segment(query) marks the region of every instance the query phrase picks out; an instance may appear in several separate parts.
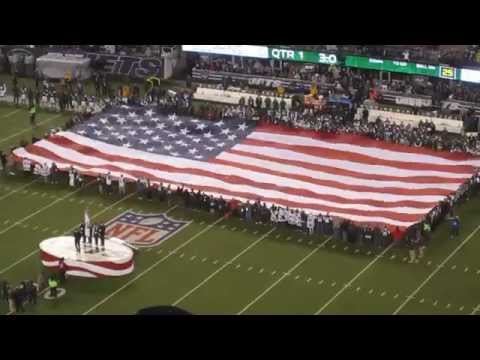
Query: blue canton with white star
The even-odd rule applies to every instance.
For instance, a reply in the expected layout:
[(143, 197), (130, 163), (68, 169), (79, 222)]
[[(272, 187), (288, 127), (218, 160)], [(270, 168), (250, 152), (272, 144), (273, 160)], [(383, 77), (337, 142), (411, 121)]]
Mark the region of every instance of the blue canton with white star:
[(74, 127), (70, 131), (89, 138), (115, 145), (152, 153), (203, 161), (215, 157), (225, 150), (229, 149), (241, 141), (252, 132), (255, 127), (255, 122), (235, 119), (214, 122), (206, 120), (201, 120), (187, 116), (178, 116), (174, 114), (165, 115), (158, 112), (155, 106), (137, 107), (124, 106), (115, 107), (94, 116), (87, 121)]

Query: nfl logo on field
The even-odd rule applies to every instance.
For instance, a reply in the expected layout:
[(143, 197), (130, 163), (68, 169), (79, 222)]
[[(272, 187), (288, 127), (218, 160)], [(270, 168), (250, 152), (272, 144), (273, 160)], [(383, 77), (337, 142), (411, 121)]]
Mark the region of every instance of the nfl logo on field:
[(106, 229), (106, 236), (111, 237), (115, 237), (125, 241), (132, 245), (140, 247), (151, 247), (156, 246), (187, 226), (190, 222), (171, 219), (165, 214), (139, 214), (129, 211), (127, 211), (108, 222)]

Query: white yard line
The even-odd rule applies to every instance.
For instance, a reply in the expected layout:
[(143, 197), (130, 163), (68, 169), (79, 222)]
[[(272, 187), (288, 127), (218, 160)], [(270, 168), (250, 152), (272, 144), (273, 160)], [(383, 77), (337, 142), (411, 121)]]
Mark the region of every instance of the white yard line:
[(0, 197), (0, 200), (2, 200), (17, 192), (22, 190), (26, 188), (34, 183), (38, 181), (38, 179), (36, 179), (31, 182), (12, 191)]
[(331, 240), (331, 237), (329, 237), (321, 244), (316, 247), (303, 258), (292, 267), (285, 273), (276, 281), (266, 289), (252, 301), (244, 307), (241, 311), (237, 313), (237, 315), (241, 315), (242, 314), (246, 311), (259, 300), (263, 297), (272, 289), (277, 285), (286, 277), (290, 275), (294, 271), (303, 263), (320, 249), (322, 245), (324, 245)]
[[(22, 258), (16, 261), (16, 262), (1, 270), (0, 271), (0, 275), (14, 267), (25, 260), (39, 252), (39, 250), (37, 249), (28, 254)], [(93, 219), (104, 213), (120, 203), (134, 195), (135, 195), (135, 193), (131, 193), (133, 194), (128, 195), (111, 205), (105, 208), (99, 212), (93, 215), (92, 218)], [(76, 225), (64, 232), (64, 234), (68, 233), (74, 230), (78, 225)]]
[(109, 295), (82, 314), (84, 315), (88, 314), (106, 302), (127, 287), (131, 284), (139, 279), (152, 270), (172, 255), (185, 246), (219, 223), (224, 220), (224, 217), (221, 217), (198, 233), (193, 236), (188, 240), (180, 245), (172, 251), (167, 255), (157, 261), (149, 267)]
[(189, 291), (184, 295), (174, 302), (172, 305), (175, 306), (185, 299), (215, 276), (219, 273), (229, 265), (231, 264), (244, 254), (263, 240), (274, 231), (277, 229), (275, 227), (270, 230), (235, 256), (224, 264), (218, 269)]
[(13, 111), (2, 116), (1, 118), (5, 118), (9, 117), (14, 114), (22, 110), (23, 109), (17, 109)]
[[(0, 138), (0, 143), (4, 142), (19, 135), (29, 131), (32, 131), (32, 127), (28, 128), (13, 134), (5, 138), (1, 139)], [(63, 114), (57, 114), (57, 115), (47, 119), (37, 124), (37, 127), (41, 125), (45, 124), (61, 116)]]
[(393, 247), (394, 243), (393, 242), (386, 248), (370, 262), (358, 273), (346, 284), (316, 312), (315, 315), (318, 315), (349, 287), (351, 286), (353, 282), (354, 282), (366, 271), (372, 266), (382, 257)]
[(461, 242), (435, 269), (406, 299), (394, 312), (393, 315), (397, 315), (414, 296), (432, 279), (434, 275), (438, 273), (443, 266), (467, 243), (480, 229), (480, 225), (474, 229), (470, 235)]
[[(4, 234), (5, 233), (11, 229), (24, 221), (29, 219), (35, 216), (45, 210), (51, 207), (57, 203), (62, 201), (71, 196), (83, 190), (84, 189), (80, 188), (56, 200), (41, 208), (35, 212), (25, 217), (20, 220), (13, 223), (12, 225), (1, 231), (0, 230), (0, 235)], [(93, 183), (93, 181), (86, 185), (87, 186)]]
[(480, 304), (476, 306), (470, 315), (475, 315), (480, 309)]

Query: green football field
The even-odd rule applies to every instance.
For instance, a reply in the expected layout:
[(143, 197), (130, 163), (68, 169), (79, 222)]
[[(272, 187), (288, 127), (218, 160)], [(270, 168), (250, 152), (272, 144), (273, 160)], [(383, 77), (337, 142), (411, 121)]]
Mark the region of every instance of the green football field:
[[(460, 239), (449, 240), (446, 223), (437, 229), (424, 258), (417, 263), (408, 264), (406, 249), (392, 248), (376, 252), (331, 239), (311, 236), (284, 228), (274, 228), (264, 225), (248, 225), (238, 218), (224, 219), (203, 211), (185, 210), (182, 205), (140, 200), (131, 194), (124, 197), (98, 195), (94, 186), (88, 187), (83, 191), (68, 188), (66, 183), (59, 185), (45, 184), (35, 178), (19, 174), (15, 176), (0, 175), (0, 278), (15, 284), (26, 279), (36, 279), (42, 267), (37, 246), (43, 240), (72, 230), (82, 220), (84, 209), (88, 206), (95, 221), (107, 221), (129, 209), (139, 213), (168, 213), (169, 217), (191, 221), (187, 227), (156, 247), (142, 250), (135, 256), (135, 270), (131, 275), (119, 278), (88, 279), (70, 278), (63, 286), (67, 293), (54, 301), (41, 298), (36, 306), (27, 306), (27, 314), (133, 314), (142, 307), (173, 304), (195, 314), (472, 314), (480, 307), (480, 226), (477, 220), (480, 213), (479, 198), (474, 198), (458, 209), (462, 224)], [(5, 150), (23, 138), (30, 140), (32, 135), (26, 110), (4, 105), (0, 107), (0, 149)], [(46, 129), (63, 123), (69, 116), (40, 111), (37, 122), (41, 125), (35, 131), (39, 137)], [(0, 312), (7, 315), (9, 306), (1, 301)]]

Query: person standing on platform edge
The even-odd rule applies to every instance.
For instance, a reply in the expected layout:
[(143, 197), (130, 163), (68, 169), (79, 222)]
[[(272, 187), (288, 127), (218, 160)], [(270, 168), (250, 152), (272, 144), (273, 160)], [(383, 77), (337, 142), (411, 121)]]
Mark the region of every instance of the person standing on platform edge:
[(85, 245), (86, 241), (86, 230), (85, 223), (81, 223), (79, 229), (82, 239), (82, 241)]
[(100, 233), (99, 225), (97, 224), (93, 224), (94, 232), (95, 247), (98, 249)]
[(93, 235), (94, 231), (94, 225), (90, 223), (86, 228), (87, 229), (88, 237), (88, 243), (91, 244), (92, 244)]
[(105, 249), (105, 238), (106, 226), (104, 224), (100, 224), (102, 225), (99, 225), (99, 235), (102, 249)]
[(80, 253), (81, 251), (80, 243), (82, 235), (79, 229), (75, 230), (75, 231), (73, 235), (74, 237), (74, 242), (77, 253)]

